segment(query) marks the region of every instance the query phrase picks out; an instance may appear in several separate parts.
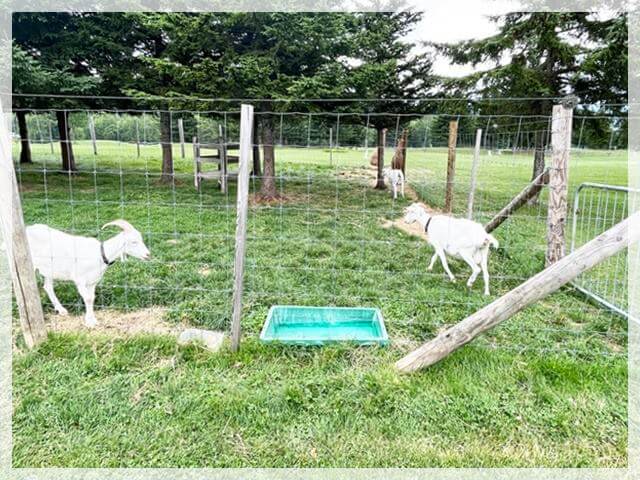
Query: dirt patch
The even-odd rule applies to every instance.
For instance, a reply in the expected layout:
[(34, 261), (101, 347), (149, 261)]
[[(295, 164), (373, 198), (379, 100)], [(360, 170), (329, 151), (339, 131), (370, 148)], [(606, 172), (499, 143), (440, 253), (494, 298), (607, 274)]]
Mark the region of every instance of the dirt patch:
[[(371, 187), (375, 187), (377, 176), (377, 168), (373, 167), (368, 168), (363, 168), (348, 170), (343, 170), (338, 172), (337, 174), (338, 178), (355, 179), (368, 182)], [(405, 196), (410, 200), (416, 202), (420, 202), (420, 197), (413, 187), (407, 182), (405, 182)]]
[(153, 307), (129, 312), (123, 312), (115, 310), (103, 310), (95, 312), (98, 323), (96, 327), (90, 329), (85, 326), (83, 316), (63, 316), (55, 314), (47, 316), (46, 323), (50, 331), (58, 333), (80, 332), (94, 334), (107, 335), (113, 337), (125, 337), (143, 334), (178, 335), (180, 331), (184, 329), (185, 325), (170, 323), (164, 320), (167, 309), (162, 307)]
[(424, 231), (424, 230), (419, 223), (415, 222), (411, 224), (407, 224), (401, 217), (400, 219), (392, 220), (383, 219), (381, 225), (382, 228), (388, 229), (394, 227), (408, 234), (422, 239), (427, 241), (427, 236)]
[(360, 168), (356, 169), (346, 170), (341, 170), (336, 174), (340, 178), (346, 178), (351, 179), (368, 180), (375, 179), (377, 175), (377, 170), (374, 168)]
[(167, 243), (174, 245), (179, 243), (179, 240), (175, 239), (170, 239), (166, 240), (166, 244)]
[(396, 349), (400, 352), (404, 354), (414, 350), (420, 346), (421, 342), (415, 339), (409, 338), (398, 335), (394, 335), (390, 337), (392, 347)]
[[(382, 219), (381, 223), (381, 227), (387, 229), (394, 227), (410, 235), (418, 237), (426, 241), (427, 237), (422, 226), (417, 222), (410, 224), (406, 223), (403, 217), (395, 220)], [(417, 202), (431, 214), (439, 214), (440, 212), (421, 202)]]
[(265, 199), (254, 193), (249, 195), (249, 207), (266, 206), (278, 206), (282, 204), (291, 204), (308, 203), (310, 198), (305, 194), (294, 194), (280, 195), (275, 198)]
[[(405, 192), (406, 198), (407, 198), (415, 202), (420, 202), (420, 198), (419, 196), (412, 186), (407, 182), (405, 184)], [(430, 209), (425, 204), (425, 208)]]

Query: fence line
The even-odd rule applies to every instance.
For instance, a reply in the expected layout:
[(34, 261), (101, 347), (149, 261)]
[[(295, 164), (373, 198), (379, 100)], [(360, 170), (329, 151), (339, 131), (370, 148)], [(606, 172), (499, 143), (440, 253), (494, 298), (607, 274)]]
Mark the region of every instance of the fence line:
[[(437, 210), (443, 208), (446, 183), (446, 139), (446, 130), (432, 122), (459, 118), (453, 213), (465, 217), (472, 176), (472, 149), (477, 138), (476, 128), (464, 129), (464, 115), (413, 115), (432, 123), (409, 129), (407, 160), (412, 198), (392, 200), (388, 191), (373, 191), (374, 173), (364, 152), (377, 149), (375, 131), (364, 124), (377, 115), (360, 112), (361, 125), (349, 125), (348, 114), (332, 112), (287, 112), (274, 121), (273, 146), (261, 141), (259, 147), (276, 149), (276, 174), (254, 176), (249, 179), (244, 298), (246, 322), (242, 328), (251, 333), (265, 307), (282, 301), (349, 306), (363, 303), (381, 306), (393, 335), (423, 340), (458, 315), (471, 313), (486, 303), (477, 284), (470, 292), (462, 285), (445, 283), (441, 270), (425, 271), (431, 250), (385, 224), (400, 219), (404, 208), (416, 199)], [(130, 117), (126, 110), (116, 110), (120, 118), (111, 133), (96, 124), (97, 157), (90, 149), (89, 137), (70, 119), (76, 133), (72, 141), (80, 171), (69, 176), (48, 153), (46, 132), (34, 126), (44, 118), (33, 113), (35, 165), (17, 165), (27, 223), (43, 222), (78, 233), (104, 236), (99, 226), (117, 216), (132, 219), (158, 259), (142, 265), (134, 261), (115, 265), (99, 288), (98, 305), (133, 310), (159, 304), (166, 308), (168, 317), (228, 330), (232, 321), (233, 261), (236, 220), (236, 182), (231, 182), (228, 194), (220, 191), (215, 181), (206, 182), (200, 192), (192, 188), (192, 162), (179, 159), (179, 144), (174, 152), (174, 164), (169, 183), (162, 184), (158, 145), (178, 143), (179, 138), (161, 139), (157, 130), (157, 116), (146, 111)], [(532, 132), (549, 133), (547, 116), (533, 121), (522, 116), (479, 116), (483, 128), (486, 120), (499, 122), (481, 135), (473, 219), (485, 223), (531, 180)], [(541, 268), (546, 248), (544, 237), (548, 193), (544, 193), (536, 204), (526, 205), (496, 231), (502, 247), (491, 255), (491, 286), (498, 292), (506, 292)], [(621, 345), (619, 352), (602, 343), (593, 348), (592, 355), (624, 355), (626, 331), (613, 323), (607, 331), (558, 327), (542, 318), (532, 323), (501, 327), (486, 343), (487, 348), (503, 348), (521, 351), (566, 353), (579, 350), (594, 337)], [(183, 125), (187, 139), (194, 133), (206, 144), (222, 124), (229, 143), (236, 143), (240, 135), (237, 112), (217, 111), (215, 119), (203, 111), (185, 111)], [(617, 175), (609, 165), (594, 174), (590, 156), (611, 158), (614, 151), (574, 150), (569, 161), (571, 176), (615, 181)], [(565, 294), (552, 302), (553, 308), (569, 303), (593, 323), (610, 321), (601, 310)], [(265, 204), (257, 199), (262, 181), (273, 178), (279, 198)], [(78, 297), (71, 289), (61, 287), (62, 302), (77, 310)], [(579, 146), (588, 145), (589, 117), (577, 137)], [(460, 279), (469, 275), (466, 265), (454, 261), (451, 266)], [(384, 157), (388, 160), (397, 140), (390, 134)], [(390, 113), (391, 128), (400, 131), (399, 116)], [(549, 335), (568, 337), (549, 348)], [(506, 340), (507, 333), (515, 333), (514, 344)], [(174, 122), (181, 114), (171, 109)], [(623, 274), (612, 266), (613, 276)], [(113, 142), (104, 140), (113, 133)]]

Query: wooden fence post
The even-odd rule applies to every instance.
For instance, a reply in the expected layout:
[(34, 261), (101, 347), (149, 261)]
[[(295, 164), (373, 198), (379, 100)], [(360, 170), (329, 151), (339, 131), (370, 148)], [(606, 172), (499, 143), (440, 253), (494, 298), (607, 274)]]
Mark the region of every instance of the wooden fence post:
[(550, 168), (548, 213), (547, 224), (547, 241), (546, 266), (550, 265), (563, 257), (565, 253), (565, 229), (568, 212), (567, 196), (568, 192), (568, 163), (570, 151), (572, 130), (572, 108), (567, 105), (554, 105), (552, 119), (552, 164)]
[(454, 184), (455, 172), (456, 148), (457, 137), (458, 122), (454, 120), (450, 122), (449, 126), (448, 149), (448, 154), (447, 175), (444, 212), (448, 213), (452, 213), (453, 203)]
[(7, 251), (16, 300), (18, 307), (22, 332), (28, 348), (33, 348), (46, 339), (46, 330), (39, 291), (27, 241), (19, 192), (12, 160), (10, 143), (8, 131), (4, 122), (4, 115), (0, 106), (0, 141), (0, 147), (2, 160), (0, 164), (0, 220)]
[(140, 144), (139, 125), (139, 120), (136, 116), (136, 140), (137, 158), (141, 157), (140, 156)]
[(54, 154), (54, 146), (53, 137), (52, 126), (52, 122), (50, 117), (51, 115), (47, 116), (48, 122), (48, 130), (49, 138), (50, 150), (51, 154)]
[(231, 331), (232, 341), (232, 349), (235, 353), (239, 348), (241, 333), (242, 301), (247, 227), (249, 183), (252, 149), (253, 107), (249, 105), (241, 105), (240, 131), (239, 166), (237, 196), (236, 236), (235, 249), (234, 279), (232, 323)]
[(408, 136), (409, 132), (408, 128), (404, 130), (403, 138), (404, 140), (401, 151), (402, 151), (403, 164), (402, 165), (402, 171), (405, 178), (406, 180), (406, 170), (407, 150)]
[(185, 158), (185, 138), (183, 120), (182, 118), (179, 118), (178, 121), (179, 138), (181, 149), (181, 158)]
[(384, 179), (382, 173), (384, 166), (384, 155), (386, 139), (386, 128), (378, 127), (377, 130), (377, 177), (376, 184), (374, 188), (379, 189), (385, 189)]
[(475, 143), (475, 147), (472, 166), (471, 173), (470, 189), (469, 193), (467, 209), (467, 218), (472, 220), (474, 199), (477, 182), (477, 171), (479, 162), (480, 152), (482, 137), (482, 129), (477, 129)]
[(333, 128), (329, 128), (329, 154), (330, 166), (333, 166)]
[(198, 137), (193, 136), (192, 140), (194, 169), (194, 185), (196, 190), (200, 191), (200, 171), (201, 167), (200, 162), (200, 149), (198, 143)]
[(457, 324), (442, 332), (435, 338), (407, 355), (395, 364), (398, 370), (405, 373), (412, 372), (434, 364), (464, 345), (470, 342), (479, 335), (511, 317), (527, 306), (549, 295), (581, 274), (632, 244), (640, 241), (640, 229), (634, 227), (640, 220), (640, 211), (632, 215), (581, 247), (537, 274), (517, 287)]
[(253, 149), (252, 147), (253, 156), (253, 160), (252, 175), (255, 177), (260, 177), (261, 175), (260, 147), (260, 140), (258, 126), (254, 116), (254, 118), (252, 137)]
[[(227, 139), (226, 118), (225, 120), (225, 127), (219, 124), (219, 161), (218, 170), (220, 170), (220, 185), (221, 193), (228, 193), (228, 156)], [(253, 134), (250, 141), (253, 142)]]
[(93, 115), (89, 114), (89, 131), (92, 143), (94, 156), (98, 154), (97, 149), (95, 126)]

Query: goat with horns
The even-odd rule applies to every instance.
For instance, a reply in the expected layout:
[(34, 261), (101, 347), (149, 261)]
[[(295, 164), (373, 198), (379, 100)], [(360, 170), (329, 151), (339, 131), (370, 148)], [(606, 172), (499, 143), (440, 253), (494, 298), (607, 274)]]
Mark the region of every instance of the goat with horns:
[(95, 289), (108, 267), (118, 259), (124, 261), (127, 255), (143, 260), (149, 260), (150, 253), (144, 242), (141, 234), (127, 221), (120, 219), (105, 224), (102, 228), (113, 226), (120, 228), (122, 232), (103, 242), (95, 238), (71, 235), (42, 224), (38, 224), (27, 227), (26, 232), (34, 267), (44, 278), (44, 288), (57, 313), (64, 315), (68, 313), (57, 298), (53, 286), (53, 280), (73, 281), (84, 302), (86, 309), (84, 320), (87, 327), (94, 327), (97, 323), (94, 312)]

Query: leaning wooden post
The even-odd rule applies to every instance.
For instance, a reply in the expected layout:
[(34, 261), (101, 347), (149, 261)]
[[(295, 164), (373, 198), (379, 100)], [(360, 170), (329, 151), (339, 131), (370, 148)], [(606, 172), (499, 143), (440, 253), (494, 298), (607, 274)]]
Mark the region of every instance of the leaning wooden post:
[(237, 196), (236, 231), (234, 275), (233, 305), (231, 335), (232, 339), (232, 349), (235, 353), (239, 348), (241, 331), (242, 303), (247, 224), (249, 183), (252, 149), (253, 106), (249, 105), (241, 105), (240, 131), (239, 164)]
[(549, 181), (549, 170), (546, 170), (542, 173), (531, 182), (520, 192), (497, 214), (486, 224), (484, 228), (487, 233), (491, 232), (503, 223), (514, 212), (532, 198), (536, 196)]
[(185, 158), (185, 140), (184, 127), (183, 120), (181, 117), (178, 121), (179, 138), (181, 149), (181, 158)]
[(453, 206), (454, 180), (455, 174), (456, 146), (457, 138), (458, 122), (454, 120), (450, 122), (449, 127), (448, 150), (447, 178), (446, 183), (445, 204), (444, 211), (447, 213), (451, 213)]
[(548, 213), (547, 224), (547, 241), (546, 266), (550, 265), (564, 256), (565, 252), (565, 229), (568, 212), (567, 200), (568, 190), (568, 163), (570, 151), (572, 130), (572, 107), (568, 105), (554, 105), (552, 116), (552, 164), (550, 168)]
[[(2, 155), (2, 160), (0, 164), (0, 219), (3, 235), (7, 249), (15, 296), (19, 312), (21, 327), (27, 348), (33, 348), (46, 339), (46, 330), (40, 296), (27, 240), (19, 192), (11, 155), (11, 148), (7, 128), (3, 123), (0, 127), (0, 147)], [(0, 107), (0, 122), (4, 122), (4, 115)]]
[(472, 220), (474, 199), (477, 182), (477, 171), (479, 162), (480, 152), (482, 137), (482, 129), (477, 129), (476, 133), (475, 146), (472, 166), (471, 173), (471, 178), (470, 189), (468, 198), (467, 213), (467, 218)]
[(398, 361), (394, 366), (403, 373), (412, 372), (434, 364), (469, 342), (479, 335), (511, 317), (529, 305), (549, 295), (581, 274), (632, 244), (640, 240), (640, 229), (635, 227), (640, 221), (639, 211), (545, 269), (514, 289), (452, 327)]
[(93, 115), (89, 114), (88, 125), (93, 148), (93, 151), (94, 155), (98, 155), (97, 148), (95, 125)]

